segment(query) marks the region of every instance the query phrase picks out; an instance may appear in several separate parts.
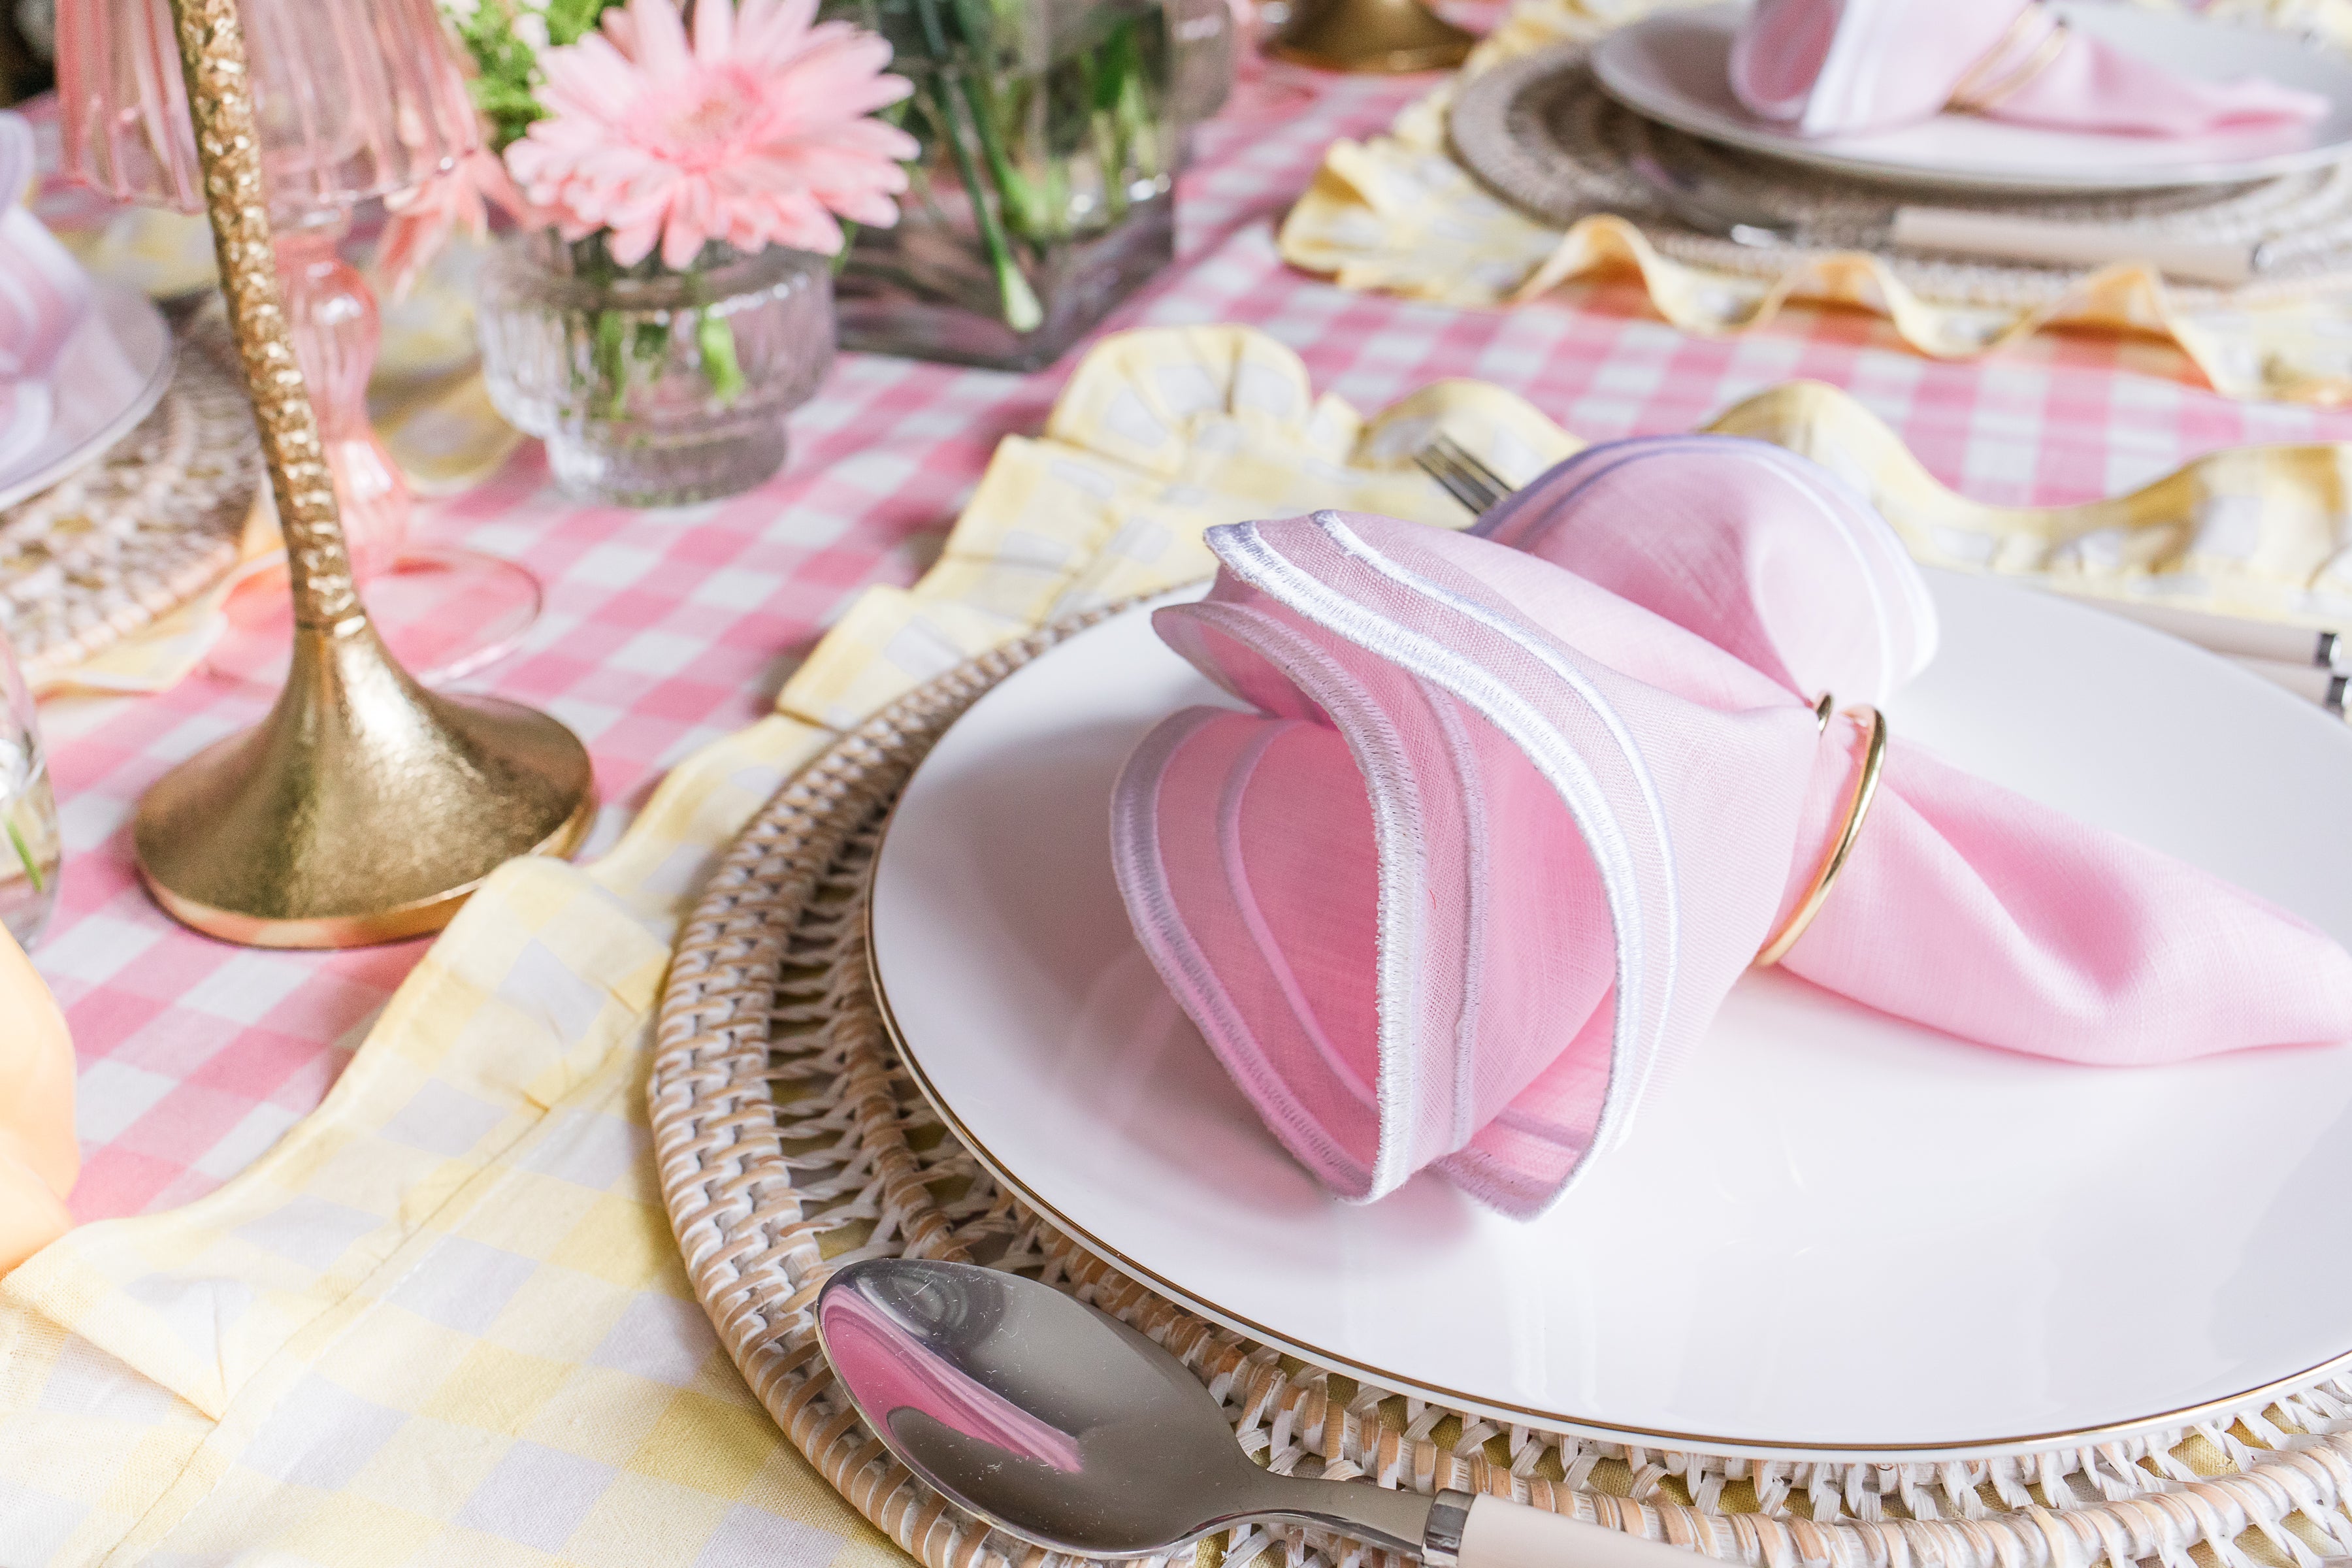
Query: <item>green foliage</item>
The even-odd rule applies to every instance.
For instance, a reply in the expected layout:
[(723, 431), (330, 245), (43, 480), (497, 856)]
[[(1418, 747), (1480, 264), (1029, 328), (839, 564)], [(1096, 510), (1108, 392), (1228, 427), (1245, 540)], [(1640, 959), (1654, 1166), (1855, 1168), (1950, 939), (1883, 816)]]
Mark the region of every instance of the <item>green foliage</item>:
[(598, 26), (603, 13), (622, 0), (546, 0), (545, 12), (549, 37), (551, 44), (561, 46), (575, 42)]
[(541, 77), (533, 37), (543, 25), (546, 43), (556, 46), (572, 44), (595, 28), (604, 12), (622, 0), (475, 0), (470, 9), (444, 1), (444, 10), (475, 65), (477, 73), (469, 85), (476, 104), (489, 126), (492, 151), (501, 153), (546, 113), (535, 94)]

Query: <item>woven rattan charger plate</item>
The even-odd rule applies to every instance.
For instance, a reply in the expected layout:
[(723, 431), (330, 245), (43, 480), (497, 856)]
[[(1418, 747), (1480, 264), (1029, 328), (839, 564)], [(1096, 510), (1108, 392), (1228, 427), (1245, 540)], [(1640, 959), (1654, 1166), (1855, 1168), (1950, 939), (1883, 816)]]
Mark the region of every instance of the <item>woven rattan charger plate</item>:
[[(2108, 197), (1970, 198), (1867, 184), (1702, 140), (1645, 119), (1601, 90), (1583, 44), (1570, 42), (1504, 62), (1462, 82), (1449, 111), (1448, 134), (1456, 159), (1497, 195), (1539, 218), (1563, 226), (1604, 211), (1633, 221), (1660, 252), (1689, 264), (1767, 279), (1833, 254), (1869, 251), (1922, 297), (1948, 302), (2022, 309), (2052, 304), (2096, 268), (1965, 258), (1885, 248), (1880, 232), (1893, 205), (1906, 198), (1972, 212), (2129, 227), (2174, 239), (2263, 243), (2273, 259), (2261, 277), (2233, 289), (2168, 279), (2168, 289), (2187, 305), (2252, 304), (2352, 287), (2352, 163), (2221, 187), (2137, 192)], [(1693, 173), (1798, 226), (1801, 243), (1757, 248), (1702, 232), (1666, 216), (1632, 162), (1643, 155)]]
[[(2352, 1384), (2329, 1381), (2253, 1411), (2138, 1440), (1986, 1460), (1899, 1464), (1748, 1459), (1645, 1448), (1474, 1419), (1286, 1359), (1151, 1295), (1025, 1213), (949, 1136), (891, 1049), (868, 979), (863, 910), (875, 846), (888, 809), (931, 744), (973, 700), (1038, 653), (1110, 612), (1066, 620), (974, 659), (900, 700), (824, 752), (763, 806), (722, 861), (686, 925), (664, 993), (648, 1095), (659, 1182), (694, 1289), (749, 1384), (791, 1441), (859, 1511), (929, 1568), (1038, 1568), (1059, 1558), (992, 1531), (947, 1502), (895, 1463), (835, 1386), (813, 1331), (814, 1297), (831, 1270), (860, 1257), (899, 1254), (970, 1260), (1034, 1275), (1127, 1321), (1171, 1347), (1223, 1402), (1245, 1452), (1281, 1471), (1415, 1488), (1488, 1491), (1735, 1562), (1870, 1568), (2070, 1568), (2104, 1560), (2205, 1568), (2300, 1564), (2352, 1552)], [(1289, 1568), (1360, 1560), (1361, 1549), (1312, 1532), (1250, 1530), (1188, 1551), (1203, 1568), (1279, 1550)], [(1463, 1303), (1464, 1331), (1478, 1331), (1477, 1304)]]
[(0, 513), (0, 624), (26, 672), (37, 681), (80, 662), (203, 595), (236, 567), (246, 521), (260, 486), (259, 446), (249, 399), (232, 363), (225, 325), (207, 320), (184, 335), (172, 382), (155, 408), (103, 455), (41, 494)]

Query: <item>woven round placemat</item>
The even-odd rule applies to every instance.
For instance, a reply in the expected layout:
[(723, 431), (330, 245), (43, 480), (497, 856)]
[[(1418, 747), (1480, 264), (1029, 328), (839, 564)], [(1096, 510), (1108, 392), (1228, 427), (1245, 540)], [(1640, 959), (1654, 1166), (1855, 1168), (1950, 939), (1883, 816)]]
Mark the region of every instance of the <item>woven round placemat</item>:
[[(1656, 248), (1674, 258), (1718, 270), (1769, 279), (1830, 253), (1869, 250), (1921, 297), (1948, 302), (2027, 309), (2052, 303), (2095, 268), (1944, 257), (1888, 248), (1882, 235), (1892, 207), (1906, 201), (1948, 209), (2131, 227), (2174, 238), (2266, 244), (2263, 275), (2234, 289), (2167, 280), (2183, 303), (2255, 303), (2352, 286), (2352, 163), (2240, 184), (2140, 192), (2112, 196), (1995, 199), (1863, 183), (1705, 141), (1646, 119), (1609, 98), (1590, 69), (1588, 45), (1570, 43), (1549, 47), (1490, 68), (1459, 84), (1449, 115), (1448, 134), (1456, 159), (1493, 192), (1539, 218), (1565, 226), (1591, 214), (1611, 212), (1635, 223)], [(1744, 200), (1799, 226), (1800, 241), (1786, 247), (1750, 247), (1693, 228), (1669, 216), (1629, 163), (1643, 154), (1739, 191)]]
[[(835, 1385), (814, 1333), (813, 1303), (831, 1270), (861, 1257), (900, 1254), (978, 1262), (1030, 1274), (1119, 1317), (1170, 1347), (1222, 1401), (1244, 1451), (1278, 1471), (1432, 1491), (1449, 1487), (1498, 1495), (1760, 1568), (2074, 1568), (2105, 1560), (2205, 1568), (2315, 1563), (2352, 1551), (2352, 1385), (2332, 1381), (2232, 1416), (2136, 1440), (1986, 1460), (1901, 1464), (1753, 1459), (1636, 1447), (1472, 1417), (1301, 1363), (1191, 1314), (1119, 1275), (1024, 1210), (948, 1133), (897, 1058), (870, 990), (863, 907), (880, 825), (916, 766), (947, 726), (987, 689), (1038, 653), (1110, 612), (1102, 610), (1036, 633), (963, 665), (840, 740), (775, 795), (730, 848), (685, 926), (662, 1000), (648, 1096), (659, 1183), (693, 1287), (732, 1358), (787, 1437), (861, 1513), (929, 1568), (1037, 1568), (1066, 1561), (989, 1529), (897, 1465)], [(1314, 1531), (1246, 1529), (1180, 1554), (1202, 1568), (1245, 1563), (1271, 1547), (1287, 1568), (1353, 1568), (1363, 1549)], [(1479, 1303), (1460, 1303), (1463, 1331), (1480, 1331)]]
[(79, 663), (202, 595), (236, 566), (242, 531), (262, 480), (259, 447), (249, 398), (231, 361), (226, 327), (201, 325), (184, 336), (172, 383), (152, 412), (105, 454), (47, 491), (0, 514), (0, 624), (27, 676), (37, 679)]

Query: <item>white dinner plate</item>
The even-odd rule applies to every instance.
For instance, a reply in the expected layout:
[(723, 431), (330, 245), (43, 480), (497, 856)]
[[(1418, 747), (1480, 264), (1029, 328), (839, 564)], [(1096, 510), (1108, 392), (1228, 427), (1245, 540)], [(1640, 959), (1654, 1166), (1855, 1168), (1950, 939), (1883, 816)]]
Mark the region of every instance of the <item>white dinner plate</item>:
[(50, 426), (37, 444), (0, 472), (0, 510), (12, 506), (55, 485), (103, 454), (150, 413), (172, 381), (175, 347), (167, 323), (157, 307), (141, 293), (111, 282), (94, 279), (92, 310), (60, 353), (53, 383), (54, 404)]
[(2171, 138), (2063, 131), (1954, 112), (1888, 131), (1810, 139), (1755, 118), (1733, 97), (1727, 76), (1730, 44), (1745, 8), (1737, 4), (1662, 13), (1612, 31), (1595, 47), (1591, 60), (1602, 89), (1632, 110), (1691, 134), (1853, 177), (1914, 186), (2012, 194), (2091, 193), (2249, 181), (2333, 163), (2352, 153), (2352, 59), (2309, 47), (2281, 29), (2236, 26), (2117, 4), (2057, 5), (2068, 25), (2145, 59), (2187, 74), (2222, 79), (2252, 73), (2322, 94), (2333, 101), (2332, 112), (2315, 123), (2236, 129), (2197, 137)]
[[(1841, 1000), (1777, 971), (1744, 978), (1687, 1069), (1644, 1106), (1630, 1138), (1538, 1220), (1506, 1220), (1427, 1172), (1371, 1205), (1339, 1203), (1286, 1156), (1168, 995), (1131, 935), (1109, 862), (1108, 795), (1129, 748), (1167, 712), (1226, 700), (1129, 613), (1053, 648), (981, 699), (919, 769), (886, 834), (870, 913), (876, 978), (909, 1066), (962, 1141), (1032, 1206), (1118, 1268), (1244, 1333), (1328, 1366), (1499, 1419), (1726, 1452), (1987, 1453), (2165, 1425), (2347, 1356), (2352, 1340), (2352, 1046), (2269, 1050), (2147, 1069), (2073, 1067), (1965, 1044)], [(2217, 658), (2103, 613), (1990, 580), (1934, 574), (1944, 651), (1889, 710), (1895, 732), (2044, 801), (2197, 862), (2352, 939), (2352, 730)]]

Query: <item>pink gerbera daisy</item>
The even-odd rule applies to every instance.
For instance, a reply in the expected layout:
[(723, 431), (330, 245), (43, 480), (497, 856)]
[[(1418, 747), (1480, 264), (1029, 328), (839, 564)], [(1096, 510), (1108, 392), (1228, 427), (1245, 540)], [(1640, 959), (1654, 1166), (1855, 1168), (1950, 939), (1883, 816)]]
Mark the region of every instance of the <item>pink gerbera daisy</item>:
[(506, 151), (507, 165), (532, 205), (553, 213), (566, 239), (579, 239), (604, 228), (614, 261), (631, 266), (659, 247), (665, 264), (683, 268), (714, 238), (749, 253), (774, 244), (834, 255), (845, 242), (836, 216), (880, 227), (896, 223), (895, 195), (908, 186), (902, 163), (919, 151), (910, 135), (867, 116), (910, 93), (907, 80), (883, 72), (891, 48), (877, 36), (841, 22), (812, 26), (816, 0), (697, 0), (691, 39), (674, 0), (633, 0), (604, 14), (604, 31), (541, 55), (546, 83), (538, 96), (550, 112)]

